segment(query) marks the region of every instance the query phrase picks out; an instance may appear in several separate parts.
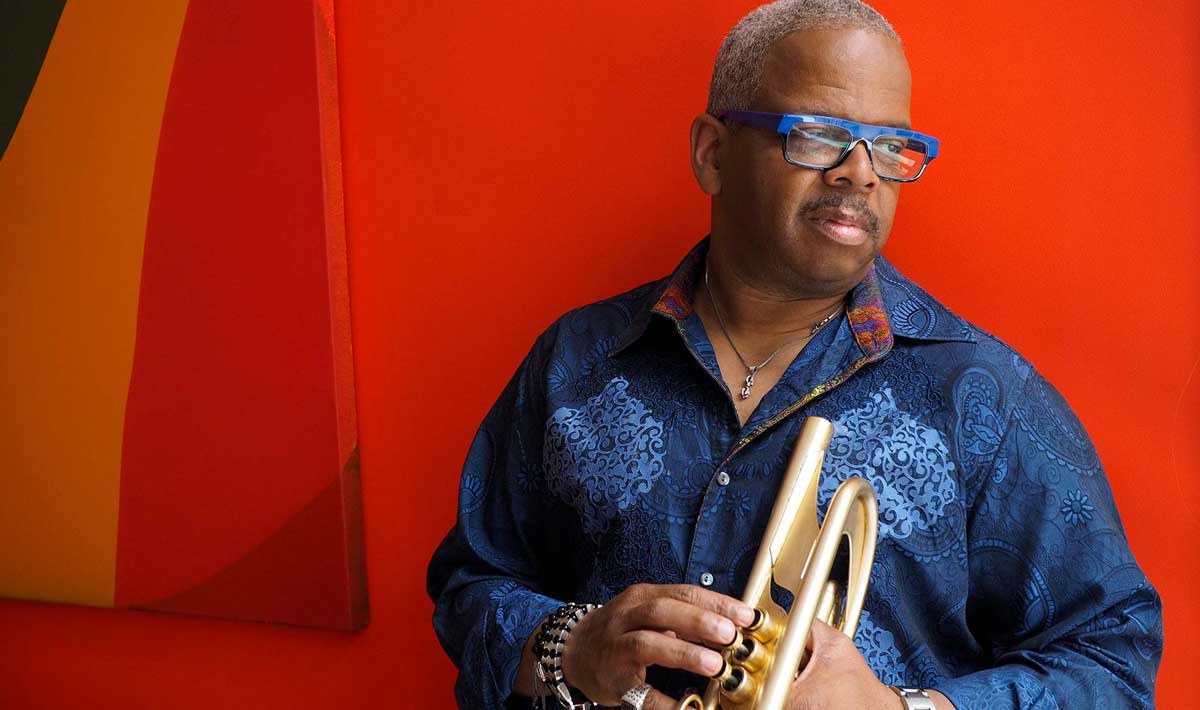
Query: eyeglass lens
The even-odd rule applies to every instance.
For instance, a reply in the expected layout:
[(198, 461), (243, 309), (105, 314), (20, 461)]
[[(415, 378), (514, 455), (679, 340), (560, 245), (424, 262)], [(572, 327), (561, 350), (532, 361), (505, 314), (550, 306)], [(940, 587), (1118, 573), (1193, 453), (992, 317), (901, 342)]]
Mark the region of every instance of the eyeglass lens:
[[(823, 124), (798, 124), (792, 128), (787, 137), (786, 150), (789, 161), (819, 168), (834, 166), (841, 158), (848, 145), (854, 140), (849, 130), (838, 126)], [(906, 137), (882, 135), (872, 139), (872, 155), (875, 171), (882, 177), (906, 180), (917, 176), (925, 162), (928, 148), (923, 141)]]

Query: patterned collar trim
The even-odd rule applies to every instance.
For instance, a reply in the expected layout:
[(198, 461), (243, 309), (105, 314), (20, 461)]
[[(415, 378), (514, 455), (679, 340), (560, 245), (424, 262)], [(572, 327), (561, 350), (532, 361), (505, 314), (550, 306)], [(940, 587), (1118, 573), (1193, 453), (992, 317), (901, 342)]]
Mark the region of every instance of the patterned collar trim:
[[(901, 274), (883, 256), (879, 256), (863, 281), (850, 292), (847, 318), (857, 343), (868, 361), (879, 359), (891, 349), (895, 336), (913, 339), (938, 341), (955, 340), (975, 342), (974, 329)], [(620, 336), (611, 354), (615, 356), (641, 337), (648, 327), (653, 313), (670, 318), (677, 322), (686, 319), (693, 311), (691, 296), (697, 281), (701, 276), (710, 237), (705, 237), (683, 259), (670, 276), (654, 284), (648, 293), (646, 307), (640, 309)]]
[(891, 349), (894, 341), (892, 329), (881, 293), (875, 266), (872, 266), (862, 281), (851, 292), (846, 314), (856, 341), (868, 362), (880, 358)]
[(660, 291), (658, 301), (651, 307), (651, 311), (662, 314), (681, 321), (691, 315), (693, 309), (691, 298), (695, 285), (702, 273), (708, 245), (708, 237), (691, 249), (667, 280), (665, 287)]

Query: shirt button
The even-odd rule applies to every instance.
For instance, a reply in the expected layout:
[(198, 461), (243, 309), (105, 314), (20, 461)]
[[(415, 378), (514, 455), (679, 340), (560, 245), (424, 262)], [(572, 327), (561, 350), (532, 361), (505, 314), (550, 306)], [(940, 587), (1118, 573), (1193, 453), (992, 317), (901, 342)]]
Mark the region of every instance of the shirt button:
[(713, 584), (714, 578), (711, 573), (705, 572), (700, 577), (700, 581), (703, 586), (710, 586)]
[(729, 474), (725, 471), (720, 471), (717, 476), (717, 481), (720, 486), (725, 486), (729, 484), (730, 480)]

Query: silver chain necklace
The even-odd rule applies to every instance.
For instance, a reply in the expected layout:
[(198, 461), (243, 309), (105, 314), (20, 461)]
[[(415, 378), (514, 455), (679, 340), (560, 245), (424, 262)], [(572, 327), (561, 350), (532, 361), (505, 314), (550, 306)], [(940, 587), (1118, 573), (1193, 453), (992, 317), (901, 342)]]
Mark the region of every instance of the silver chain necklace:
[(750, 365), (742, 355), (736, 346), (726, 327), (719, 307), (709, 284), (708, 266), (706, 262), (705, 269), (705, 286), (717, 317), (719, 325), (725, 337), (741, 362), (749, 372), (745, 379), (744, 384), (740, 392), (740, 397), (744, 400), (749, 398), (756, 373), (772, 361), (784, 348), (812, 337), (833, 320), (844, 309), (841, 304), (831, 313), (813, 326), (808, 335), (787, 341), (781, 345), (762, 362), (755, 366)]

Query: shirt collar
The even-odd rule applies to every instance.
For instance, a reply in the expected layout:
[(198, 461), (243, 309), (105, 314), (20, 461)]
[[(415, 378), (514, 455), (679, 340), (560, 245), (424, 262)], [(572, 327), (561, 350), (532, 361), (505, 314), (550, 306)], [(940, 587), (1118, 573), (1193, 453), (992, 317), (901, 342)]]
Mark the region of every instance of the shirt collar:
[[(975, 342), (973, 328), (902, 274), (880, 254), (865, 277), (850, 293), (847, 315), (856, 342), (869, 360), (879, 359), (890, 350), (896, 337), (927, 341), (956, 341)], [(610, 355), (615, 356), (637, 341), (645, 332), (654, 317), (664, 317), (680, 322), (692, 314), (692, 296), (697, 281), (702, 275), (710, 237), (704, 237), (683, 259), (670, 275), (654, 284), (648, 291), (645, 301), (620, 335)]]

